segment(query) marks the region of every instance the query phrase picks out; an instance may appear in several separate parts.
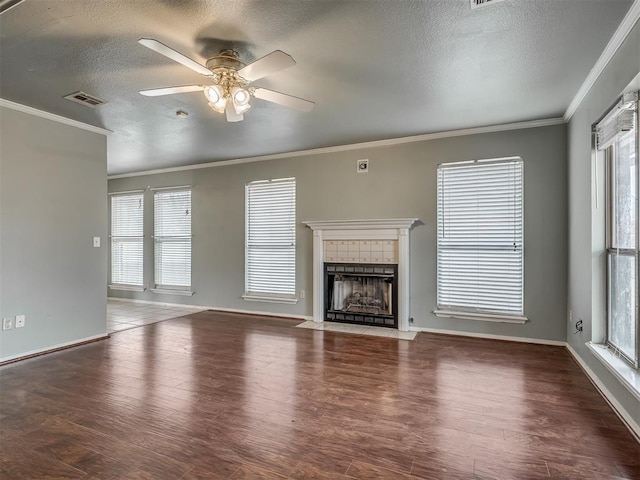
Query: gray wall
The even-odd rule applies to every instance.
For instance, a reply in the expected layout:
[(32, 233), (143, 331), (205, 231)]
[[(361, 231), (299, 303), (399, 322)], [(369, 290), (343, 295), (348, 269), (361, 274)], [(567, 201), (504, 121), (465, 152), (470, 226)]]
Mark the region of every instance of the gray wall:
[[(6, 108), (0, 108), (0, 317), (26, 314), (25, 328), (0, 331), (0, 360), (106, 333), (106, 305), (107, 251), (106, 247), (107, 211), (104, 199), (106, 195), (106, 138), (101, 135)], [(101, 236), (102, 248), (92, 248), (92, 236)]]
[[(110, 291), (108, 295), (172, 303), (187, 303), (223, 308), (272, 312), (293, 315), (312, 315), (312, 232), (299, 222), (297, 257), (297, 288), (307, 291), (306, 298), (295, 305), (249, 302), (240, 298), (244, 291), (244, 184), (253, 180), (296, 176), (297, 184), (297, 221), (363, 218), (416, 217), (424, 222), (411, 231), (411, 298), (410, 311), (416, 326), (450, 330), (565, 341), (567, 222), (566, 179), (566, 126), (553, 126), (435, 140), (335, 153), (191, 170), (172, 173), (109, 180), (109, 191), (113, 192), (152, 187), (193, 184), (193, 288), (196, 293), (193, 297)], [(525, 177), (525, 313), (531, 322), (519, 325), (437, 318), (431, 313), (436, 306), (436, 169), (439, 162), (510, 156), (519, 155), (524, 159)], [(145, 199), (145, 283), (153, 282), (152, 203), (152, 193), (147, 191)], [(370, 173), (356, 173), (356, 159), (370, 159)]]
[(572, 325), (568, 325), (567, 336), (569, 343), (638, 424), (640, 424), (640, 404), (631, 394), (591, 353), (584, 344), (589, 340), (601, 341), (604, 333), (605, 311), (605, 241), (603, 164), (598, 164), (600, 188), (596, 197), (596, 176), (593, 167), (591, 144), (591, 127), (611, 106), (626, 87), (640, 71), (640, 23), (637, 23), (632, 31), (571, 119), (568, 126), (569, 192), (569, 276), (568, 309), (573, 312), (574, 321), (582, 319), (584, 323), (583, 333), (574, 335)]

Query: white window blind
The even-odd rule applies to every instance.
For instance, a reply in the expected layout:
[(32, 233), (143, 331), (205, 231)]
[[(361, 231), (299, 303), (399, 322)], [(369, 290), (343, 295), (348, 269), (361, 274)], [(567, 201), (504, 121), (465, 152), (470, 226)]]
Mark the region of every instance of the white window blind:
[(111, 283), (116, 285), (143, 286), (143, 220), (144, 202), (143, 193), (134, 193), (130, 194), (111, 194)]
[(520, 158), (441, 164), (437, 172), (438, 217), (437, 228), (437, 300), (439, 309), (474, 313), (523, 316), (523, 164)]
[(619, 101), (595, 127), (597, 148), (601, 150), (605, 149), (612, 145), (620, 136), (634, 129), (635, 121), (635, 110), (638, 99), (638, 92), (629, 92), (624, 94)]
[(294, 178), (251, 182), (246, 184), (246, 296), (295, 297), (296, 202), (296, 184)]
[(157, 289), (170, 290), (189, 290), (191, 286), (191, 220), (192, 216), (191, 207), (191, 190), (154, 191), (154, 228), (155, 262), (155, 284)]

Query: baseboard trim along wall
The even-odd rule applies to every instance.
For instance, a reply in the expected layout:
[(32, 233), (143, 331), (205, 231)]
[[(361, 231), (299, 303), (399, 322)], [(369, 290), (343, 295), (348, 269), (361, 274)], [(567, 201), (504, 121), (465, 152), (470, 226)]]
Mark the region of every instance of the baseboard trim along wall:
[(209, 310), (217, 311), (221, 312), (263, 316), (295, 319), (296, 320), (313, 320), (312, 316), (289, 314), (284, 313), (280, 314), (272, 312), (265, 312), (249, 310), (237, 309), (233, 309), (213, 307), (208, 307)]
[(199, 309), (203, 310), (207, 309), (211, 309), (212, 307), (196, 305), (188, 304), (163, 302), (144, 300), (133, 299), (117, 297), (109, 297), (106, 299), (114, 301), (131, 303), (140, 304), (147, 304), (155, 306), (165, 306), (187, 308)]
[(432, 328), (411, 326), (409, 331), (414, 331), (449, 335), (470, 337), (477, 338), (498, 340), (538, 344), (558, 346), (565, 346), (567, 342), (551, 340), (520, 337), (468, 332), (447, 330)]
[(567, 342), (566, 347), (569, 353), (578, 364), (601, 395), (630, 431), (637, 441), (640, 443), (640, 426), (635, 422), (631, 416), (622, 406), (611, 393), (579, 355)]
[(109, 334), (106, 333), (85, 338), (70, 342), (59, 344), (41, 349), (31, 351), (12, 356), (0, 358), (0, 366), (38, 356), (51, 353), (62, 350), (102, 340), (109, 338)]

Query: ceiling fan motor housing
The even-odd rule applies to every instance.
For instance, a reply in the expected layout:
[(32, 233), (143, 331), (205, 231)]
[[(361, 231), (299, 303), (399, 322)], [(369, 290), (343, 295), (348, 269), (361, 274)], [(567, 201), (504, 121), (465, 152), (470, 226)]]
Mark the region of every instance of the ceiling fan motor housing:
[(234, 50), (222, 50), (218, 55), (211, 58), (207, 60), (206, 67), (214, 73), (218, 73), (215, 71), (222, 68), (238, 71), (246, 65), (239, 60), (239, 54)]

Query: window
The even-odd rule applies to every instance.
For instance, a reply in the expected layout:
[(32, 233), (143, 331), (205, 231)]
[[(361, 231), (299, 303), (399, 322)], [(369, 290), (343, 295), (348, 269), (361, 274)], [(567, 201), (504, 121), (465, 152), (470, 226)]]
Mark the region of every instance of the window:
[(437, 172), (437, 298), (438, 308), (435, 315), (461, 318), (524, 322), (523, 309), (523, 159), (515, 158), (448, 163), (439, 165)]
[(246, 186), (246, 250), (245, 299), (295, 301), (296, 222), (296, 210), (295, 206), (296, 186), (294, 178), (250, 182)]
[(191, 190), (178, 189), (168, 190), (162, 190), (154, 191), (154, 229), (155, 291), (159, 293), (169, 292), (191, 294), (191, 220), (192, 216), (191, 207)]
[(143, 217), (144, 203), (143, 192), (133, 192), (135, 193), (111, 194), (111, 288), (142, 289), (143, 285)]
[(638, 131), (636, 125), (636, 95), (631, 101), (628, 95), (596, 126), (596, 134), (598, 149), (606, 151), (607, 174), (607, 344), (620, 356), (636, 367), (638, 366), (638, 208)]

